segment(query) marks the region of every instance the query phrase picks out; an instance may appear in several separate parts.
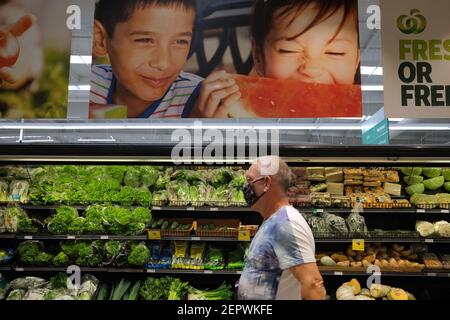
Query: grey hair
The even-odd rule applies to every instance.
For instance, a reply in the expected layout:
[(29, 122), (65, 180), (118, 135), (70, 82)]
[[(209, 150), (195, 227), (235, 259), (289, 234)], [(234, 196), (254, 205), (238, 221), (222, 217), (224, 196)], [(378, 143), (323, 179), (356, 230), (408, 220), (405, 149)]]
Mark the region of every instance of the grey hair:
[(285, 161), (278, 156), (272, 156), (266, 156), (260, 157), (254, 160), (253, 164), (257, 166), (258, 169), (261, 176), (270, 176), (276, 179), (281, 186), (282, 186), (285, 191), (287, 191), (291, 183), (292, 175), (291, 171)]

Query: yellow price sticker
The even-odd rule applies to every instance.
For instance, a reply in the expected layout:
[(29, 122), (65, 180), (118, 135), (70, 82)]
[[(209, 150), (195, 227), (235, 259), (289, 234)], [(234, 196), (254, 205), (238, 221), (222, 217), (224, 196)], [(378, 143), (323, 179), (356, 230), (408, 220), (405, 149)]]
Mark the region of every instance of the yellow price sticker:
[(148, 230), (148, 239), (151, 240), (160, 240), (161, 238), (161, 234), (160, 230)]
[(250, 241), (251, 237), (250, 231), (248, 230), (239, 230), (238, 236), (238, 240), (241, 241)]
[(357, 251), (364, 251), (365, 249), (364, 239), (353, 239), (352, 242), (352, 250)]

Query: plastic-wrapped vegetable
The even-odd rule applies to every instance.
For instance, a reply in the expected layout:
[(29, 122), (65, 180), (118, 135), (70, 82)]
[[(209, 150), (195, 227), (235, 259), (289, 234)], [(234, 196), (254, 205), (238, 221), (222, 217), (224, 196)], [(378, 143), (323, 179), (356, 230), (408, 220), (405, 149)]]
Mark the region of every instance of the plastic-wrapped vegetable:
[(415, 228), (418, 233), (423, 237), (428, 237), (434, 234), (435, 230), (433, 224), (429, 222), (425, 221), (417, 221), (416, 224)]
[(29, 202), (28, 201), (28, 196), (29, 184), (27, 181), (23, 180), (15, 180), (11, 182), (10, 187), (10, 200), (13, 201), (17, 201), (23, 203)]
[(314, 233), (324, 233), (328, 232), (328, 229), (327, 224), (324, 218), (320, 215), (310, 215), (307, 220), (308, 224), (310, 225), (311, 229)]
[(4, 210), (1, 207), (0, 210), (0, 233), (5, 233), (7, 230), (5, 224)]
[(41, 278), (35, 277), (21, 277), (23, 278), (18, 278), (10, 282), (10, 285), (11, 289), (25, 289), (25, 290), (45, 287), (48, 283), (49, 282)]
[(141, 177), (142, 183), (143, 186), (147, 187), (151, 187), (155, 185), (158, 179), (160, 172), (154, 167), (143, 167), (142, 170), (143, 172)]
[(330, 232), (345, 233), (349, 232), (345, 222), (345, 219), (339, 216), (333, 214), (325, 213), (324, 216), (325, 221)]
[(7, 182), (2, 180), (0, 180), (0, 202), (5, 202), (9, 201), (9, 195), (8, 188), (9, 186)]
[(99, 280), (95, 277), (91, 275), (86, 275), (82, 277), (80, 289), (78, 294), (77, 297), (78, 300), (92, 300), (99, 284)]
[(196, 205), (197, 205), (200, 200), (200, 196), (198, 187), (196, 186), (189, 186), (189, 198), (191, 202), (191, 204)]
[(442, 220), (434, 223), (434, 229), (435, 233), (439, 235), (441, 237), (450, 237), (450, 223), (446, 221)]
[(6, 300), (22, 300), (26, 293), (26, 290), (20, 289), (15, 289), (10, 292)]
[(23, 298), (23, 300), (44, 300), (47, 293), (51, 291), (50, 289), (44, 288), (35, 288), (27, 291)]
[(223, 206), (223, 207), (227, 206), (230, 200), (230, 191), (228, 187), (226, 186), (219, 186), (215, 191), (213, 196), (211, 200), (214, 205), (219, 206)]
[(11, 249), (4, 250), (0, 249), (0, 265), (8, 263), (13, 259), (14, 251)]
[(133, 167), (129, 167), (126, 172), (125, 175), (123, 182), (125, 186), (128, 186), (136, 188), (140, 186), (141, 184), (141, 172), (139, 168)]
[(5, 278), (4, 279), (0, 273), (0, 300), (3, 300), (5, 298), (8, 291), (10, 287), (10, 284), (7, 282)]
[(204, 266), (205, 269), (212, 270), (220, 270), (224, 268), (224, 259), (222, 249), (217, 247), (209, 246), (208, 249), (207, 260)]
[(368, 230), (365, 222), (365, 218), (362, 216), (357, 212), (353, 212), (347, 217), (346, 221), (348, 228), (350, 232), (367, 232)]

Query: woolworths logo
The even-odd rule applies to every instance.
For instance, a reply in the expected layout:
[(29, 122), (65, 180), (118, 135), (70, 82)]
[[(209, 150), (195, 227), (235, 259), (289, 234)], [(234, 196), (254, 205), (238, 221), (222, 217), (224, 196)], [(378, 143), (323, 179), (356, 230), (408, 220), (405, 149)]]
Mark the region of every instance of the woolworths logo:
[(427, 25), (427, 21), (425, 17), (421, 14), (420, 10), (416, 9), (412, 9), (409, 16), (407, 15), (401, 15), (397, 20), (397, 25), (399, 29), (402, 33), (409, 34), (420, 34), (426, 29)]

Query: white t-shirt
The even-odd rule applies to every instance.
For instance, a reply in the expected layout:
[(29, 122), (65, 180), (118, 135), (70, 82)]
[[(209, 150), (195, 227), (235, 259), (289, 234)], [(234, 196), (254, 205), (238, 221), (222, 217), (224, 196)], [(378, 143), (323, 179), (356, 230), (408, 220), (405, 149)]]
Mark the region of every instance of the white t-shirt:
[(315, 263), (315, 244), (312, 232), (302, 215), (293, 206), (287, 206), (282, 208), (265, 221), (258, 231), (250, 246), (245, 266), (239, 282), (239, 299), (246, 300), (301, 300), (301, 288), (299, 282), (288, 269), (306, 263)]

